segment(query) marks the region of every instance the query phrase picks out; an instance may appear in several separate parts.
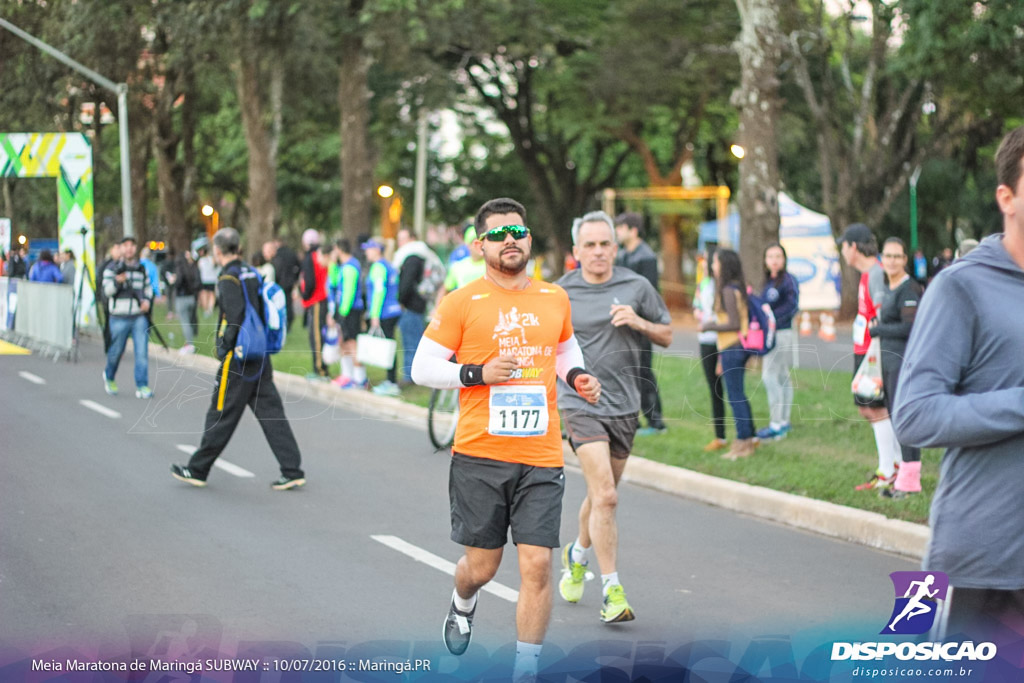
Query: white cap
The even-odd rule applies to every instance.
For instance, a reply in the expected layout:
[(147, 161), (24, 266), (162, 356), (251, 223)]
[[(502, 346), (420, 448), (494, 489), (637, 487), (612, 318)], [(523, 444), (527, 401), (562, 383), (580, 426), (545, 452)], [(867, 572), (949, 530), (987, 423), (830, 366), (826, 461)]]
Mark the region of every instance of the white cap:
[(316, 229), (310, 228), (303, 232), (301, 240), (304, 248), (309, 248), (313, 245), (319, 245), (321, 242), (320, 234)]

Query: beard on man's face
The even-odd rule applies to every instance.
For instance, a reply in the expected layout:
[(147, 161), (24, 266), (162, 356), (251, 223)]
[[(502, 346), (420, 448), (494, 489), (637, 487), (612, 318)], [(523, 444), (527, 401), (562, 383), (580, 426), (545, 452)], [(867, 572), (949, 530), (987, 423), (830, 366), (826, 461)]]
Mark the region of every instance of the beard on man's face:
[(495, 252), (485, 249), (485, 259), (488, 266), (500, 272), (504, 275), (512, 276), (517, 275), (524, 271), (530, 257), (529, 246), (525, 250), (517, 244), (506, 245), (502, 244), (500, 249)]

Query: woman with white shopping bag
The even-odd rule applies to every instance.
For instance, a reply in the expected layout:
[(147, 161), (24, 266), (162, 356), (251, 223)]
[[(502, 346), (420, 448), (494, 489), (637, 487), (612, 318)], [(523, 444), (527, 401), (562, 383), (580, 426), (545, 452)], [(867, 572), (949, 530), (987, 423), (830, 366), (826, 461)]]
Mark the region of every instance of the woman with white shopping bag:
[(383, 256), (384, 245), (375, 238), (360, 244), (370, 265), (366, 280), (366, 317), (368, 321), (368, 333), (357, 337), (357, 352), (359, 363), (387, 368), (387, 379), (373, 387), (374, 394), (399, 396), (395, 364), (395, 329), (402, 311), (398, 299), (398, 271)]
[[(906, 267), (908, 259), (905, 244), (899, 238), (891, 237), (884, 242), (882, 252), (882, 266), (885, 271), (889, 292), (883, 299), (876, 321), (869, 328), (873, 339), (880, 340), (880, 352), (882, 383), (887, 407), (891, 415), (906, 347), (922, 293), (922, 288), (907, 272)], [(892, 488), (882, 489), (880, 493), (883, 497), (898, 499), (920, 492), (921, 450), (917, 448), (901, 444), (902, 463)]]

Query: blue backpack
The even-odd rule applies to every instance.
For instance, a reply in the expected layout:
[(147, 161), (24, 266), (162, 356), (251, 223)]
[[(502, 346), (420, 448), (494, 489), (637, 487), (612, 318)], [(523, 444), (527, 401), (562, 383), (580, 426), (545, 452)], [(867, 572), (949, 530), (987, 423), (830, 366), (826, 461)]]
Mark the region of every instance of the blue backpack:
[(758, 295), (748, 292), (747, 296), (748, 320), (748, 331), (746, 335), (740, 335), (740, 340), (744, 349), (757, 356), (765, 355), (774, 348), (776, 333), (776, 320), (770, 305)]
[[(236, 339), (235, 356), (244, 361), (263, 359), (266, 355), (278, 353), (284, 345), (287, 330), (286, 313), (287, 300), (282, 289), (274, 281), (264, 282), (256, 271), (246, 268), (240, 275), (241, 288), (245, 299), (245, 313)], [(264, 318), (260, 316), (259, 312), (249, 297), (245, 282), (253, 277), (259, 281), (259, 292), (263, 300)]]

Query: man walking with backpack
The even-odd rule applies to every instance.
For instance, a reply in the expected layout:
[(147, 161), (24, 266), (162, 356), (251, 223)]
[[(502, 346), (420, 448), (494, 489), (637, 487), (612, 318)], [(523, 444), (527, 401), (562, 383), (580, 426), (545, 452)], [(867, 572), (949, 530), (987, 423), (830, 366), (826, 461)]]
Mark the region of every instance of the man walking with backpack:
[(213, 257), (222, 269), (217, 285), (218, 300), (221, 313), (218, 325), (216, 353), (221, 362), (200, 445), (186, 466), (171, 465), (171, 473), (175, 478), (198, 487), (204, 487), (211, 468), (228, 443), (246, 407), (250, 407), (261, 426), (280, 467), (282, 476), (270, 485), (274, 490), (287, 490), (303, 486), (305, 482), (298, 445), (284, 412), (282, 402), (273, 380), (273, 369), (269, 356), (250, 360), (235, 358), (239, 332), (245, 318), (247, 304), (254, 307), (262, 320), (266, 320), (259, 276), (245, 277), (253, 268), (241, 261), (239, 233), (231, 228), (223, 228), (213, 236)]

